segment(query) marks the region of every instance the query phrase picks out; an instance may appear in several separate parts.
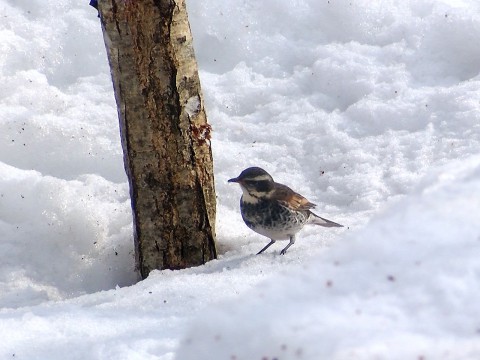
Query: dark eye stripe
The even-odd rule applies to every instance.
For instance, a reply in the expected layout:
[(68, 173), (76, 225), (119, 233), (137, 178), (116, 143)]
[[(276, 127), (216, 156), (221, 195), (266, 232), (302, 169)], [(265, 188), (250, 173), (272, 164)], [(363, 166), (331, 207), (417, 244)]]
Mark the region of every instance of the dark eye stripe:
[(248, 185), (250, 185), (255, 188), (256, 191), (263, 192), (267, 192), (271, 190), (273, 186), (271, 182), (267, 180), (263, 180), (261, 181), (254, 181), (248, 182)]

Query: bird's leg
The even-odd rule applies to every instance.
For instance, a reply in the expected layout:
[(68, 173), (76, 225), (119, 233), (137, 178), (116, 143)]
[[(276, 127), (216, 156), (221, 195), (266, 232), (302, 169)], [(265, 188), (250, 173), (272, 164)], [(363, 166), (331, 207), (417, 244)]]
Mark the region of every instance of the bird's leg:
[(260, 250), (257, 254), (258, 255), (262, 253), (269, 247), (276, 242), (274, 241), (276, 240), (271, 239), (271, 240), (265, 247)]
[(288, 245), (282, 250), (281, 250), (280, 254), (282, 255), (286, 255), (285, 254), (289, 247), (293, 245), (295, 242), (295, 235), (291, 235), (293, 236), (290, 236), (290, 241)]

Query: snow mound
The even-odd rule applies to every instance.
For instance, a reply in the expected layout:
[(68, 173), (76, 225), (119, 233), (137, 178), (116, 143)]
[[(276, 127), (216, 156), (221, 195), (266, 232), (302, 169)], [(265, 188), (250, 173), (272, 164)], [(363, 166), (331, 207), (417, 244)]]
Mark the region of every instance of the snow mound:
[(297, 359), (478, 359), (480, 355), (480, 308), (477, 301), (480, 297), (480, 229), (477, 224), (480, 206), (480, 156), (454, 162), (428, 174), (413, 193), (373, 220), (367, 227), (336, 244), (309, 264), (265, 282), (234, 300), (212, 307), (195, 321), (180, 347), (176, 359)]
[[(130, 203), (127, 184), (114, 184), (97, 175), (84, 175), (77, 180), (67, 181), (48, 176), (42, 176), (39, 172), (20, 170), (0, 162), (0, 223), (2, 264), (0, 268), (0, 307), (17, 307), (35, 304), (48, 300), (56, 300), (111, 288), (112, 284), (129, 285), (136, 281), (130, 244), (125, 244), (124, 239), (132, 236)], [(130, 268), (124, 265), (131, 263)]]

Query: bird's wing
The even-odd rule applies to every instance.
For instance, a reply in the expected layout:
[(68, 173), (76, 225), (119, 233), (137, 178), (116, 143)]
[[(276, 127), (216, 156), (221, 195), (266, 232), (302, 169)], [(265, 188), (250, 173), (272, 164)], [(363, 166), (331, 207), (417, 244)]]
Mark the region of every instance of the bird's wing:
[(271, 198), (276, 200), (288, 207), (294, 210), (305, 211), (314, 208), (316, 205), (310, 202), (303, 196), (295, 192), (287, 186), (277, 183), (275, 187), (275, 191), (271, 196)]

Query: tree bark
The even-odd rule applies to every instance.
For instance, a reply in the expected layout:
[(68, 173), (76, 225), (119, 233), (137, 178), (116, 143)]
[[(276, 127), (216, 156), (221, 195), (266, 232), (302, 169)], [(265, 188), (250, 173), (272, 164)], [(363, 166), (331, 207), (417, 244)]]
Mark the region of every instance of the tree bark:
[(99, 0), (99, 12), (112, 76), (120, 123), (120, 129), (126, 172), (129, 180), (134, 222), (134, 236), (137, 265), (143, 279), (154, 269), (178, 269), (202, 264), (216, 257), (215, 241), (215, 197), (210, 136), (211, 129), (207, 122), (192, 43), (192, 39), (184, 0)]

